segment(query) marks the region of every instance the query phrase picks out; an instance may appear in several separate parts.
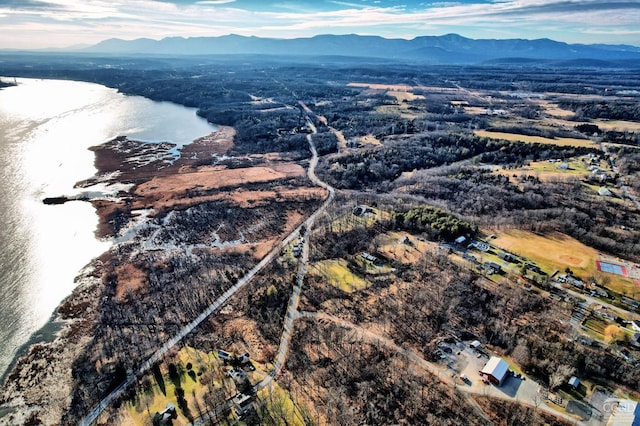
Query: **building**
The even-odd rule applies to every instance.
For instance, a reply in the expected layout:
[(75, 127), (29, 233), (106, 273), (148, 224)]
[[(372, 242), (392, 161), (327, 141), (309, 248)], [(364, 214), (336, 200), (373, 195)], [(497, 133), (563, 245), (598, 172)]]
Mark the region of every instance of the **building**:
[(501, 358), (495, 356), (490, 358), (486, 365), (480, 370), (480, 374), (483, 378), (485, 380), (500, 386), (502, 385), (507, 377), (509, 369), (509, 365), (506, 361)]
[(486, 270), (489, 275), (502, 273), (502, 266), (494, 262), (488, 261), (484, 263), (484, 265)]
[(569, 379), (568, 384), (571, 386), (576, 389), (580, 386), (580, 379), (575, 376), (573, 376)]
[(619, 400), (613, 407), (613, 412), (607, 424), (609, 426), (640, 426), (640, 405), (638, 402), (630, 400)]
[(455, 242), (457, 244), (462, 244), (466, 241), (466, 237), (465, 236), (461, 236), (457, 238), (456, 237)]

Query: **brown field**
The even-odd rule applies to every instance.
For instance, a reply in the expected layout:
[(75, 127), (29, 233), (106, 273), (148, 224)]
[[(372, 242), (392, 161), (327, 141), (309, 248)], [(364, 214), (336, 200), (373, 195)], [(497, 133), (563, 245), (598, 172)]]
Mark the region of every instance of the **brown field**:
[(234, 187), (254, 183), (265, 183), (287, 178), (304, 176), (304, 169), (298, 165), (290, 163), (288, 164), (275, 164), (269, 167), (264, 166), (236, 169), (230, 169), (220, 166), (210, 166), (202, 167), (192, 172), (175, 174), (175, 175), (155, 177), (137, 186), (134, 192), (135, 196), (140, 199), (143, 204), (158, 203), (165, 205), (174, 205), (176, 196), (185, 196), (188, 191), (202, 192), (227, 187)]
[(412, 101), (418, 99), (424, 99), (424, 96), (420, 95), (416, 95), (413, 93), (409, 91), (398, 91), (392, 90), (387, 92), (387, 95), (393, 97), (400, 102), (405, 101)]
[(120, 301), (124, 300), (125, 295), (130, 292), (134, 292), (146, 286), (147, 284), (147, 272), (130, 263), (126, 263), (117, 268), (116, 272), (117, 278), (116, 299)]
[(559, 233), (555, 233), (547, 235), (541, 235), (519, 230), (510, 230), (496, 234), (497, 238), (492, 241), (493, 244), (504, 249), (528, 258), (538, 263), (545, 264), (562, 271), (569, 266), (574, 272), (590, 274), (596, 272), (595, 263), (599, 256), (599, 252), (566, 235)]
[(535, 103), (543, 109), (545, 113), (553, 117), (564, 119), (571, 117), (575, 114), (573, 111), (562, 109), (555, 103), (545, 100), (541, 100), (536, 102)]
[(640, 289), (635, 285), (632, 279), (608, 273), (597, 271), (595, 261), (603, 257), (602, 253), (595, 249), (585, 245), (572, 237), (559, 233), (554, 233), (546, 235), (541, 235), (526, 231), (518, 230), (510, 230), (496, 233), (497, 238), (491, 241), (494, 245), (529, 259), (542, 267), (547, 267), (551, 270), (557, 270), (562, 274), (567, 267), (571, 269), (576, 275), (584, 279), (591, 275), (601, 282), (606, 282), (606, 287), (617, 292), (627, 292), (631, 295), (638, 293)]
[(502, 139), (510, 141), (515, 141), (532, 143), (551, 144), (561, 146), (590, 147), (594, 147), (595, 145), (592, 141), (584, 139), (570, 138), (556, 138), (554, 139), (537, 136), (532, 136), (500, 132), (493, 132), (482, 130), (477, 130), (473, 132), (480, 137), (486, 137), (496, 139)]
[[(393, 260), (398, 261), (404, 264), (416, 264), (426, 253), (431, 252), (436, 249), (437, 244), (433, 242), (421, 241), (409, 234), (402, 232), (389, 232), (376, 237), (376, 244), (379, 244), (378, 252)], [(407, 236), (411, 244), (405, 244), (402, 242)]]
[(604, 120), (598, 119), (596, 120), (592, 120), (591, 123), (596, 125), (602, 129), (608, 130), (625, 131), (631, 131), (636, 132), (640, 131), (640, 123), (638, 122), (627, 121), (617, 120)]

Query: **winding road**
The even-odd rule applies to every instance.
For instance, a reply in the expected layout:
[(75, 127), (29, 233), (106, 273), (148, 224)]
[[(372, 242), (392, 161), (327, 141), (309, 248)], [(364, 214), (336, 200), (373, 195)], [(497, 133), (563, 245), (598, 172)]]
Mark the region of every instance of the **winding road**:
[[(335, 196), (335, 190), (316, 176), (315, 172), (318, 162), (318, 155), (310, 133), (307, 138), (312, 154), (307, 174), (310, 180), (315, 184), (327, 190), (329, 195), (322, 205), (304, 222), (295, 229), (275, 247), (258, 263), (196, 318), (186, 325), (163, 345), (152, 355), (132, 374), (114, 390), (100, 401), (79, 423), (80, 426), (89, 426), (95, 422), (102, 412), (128, 388), (147, 372), (157, 362), (165, 356), (167, 352), (252, 280), (261, 270), (275, 259), (286, 245), (293, 241), (300, 232), (302, 228), (306, 227), (303, 252), (300, 259), (297, 282), (287, 310), (287, 317), (285, 321), (285, 331), (282, 335), (280, 349), (274, 369), (268, 377), (269, 381), (274, 377), (285, 362), (291, 336), (293, 317), (297, 308), (308, 255), (308, 238), (309, 232), (318, 216), (324, 212)], [(307, 125), (312, 129), (313, 135), (318, 131), (307, 116)], [(257, 385), (263, 387), (268, 384), (263, 381)], [(311, 111), (301, 102), (304, 109), (308, 112)]]

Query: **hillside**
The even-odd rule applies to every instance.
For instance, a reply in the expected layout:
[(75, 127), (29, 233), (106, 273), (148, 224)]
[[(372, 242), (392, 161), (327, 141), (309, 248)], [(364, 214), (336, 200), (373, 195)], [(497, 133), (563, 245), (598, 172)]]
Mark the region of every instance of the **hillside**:
[(282, 55), (312, 57), (333, 56), (376, 58), (425, 62), (437, 64), (468, 64), (504, 58), (522, 58), (548, 61), (593, 60), (618, 62), (640, 59), (640, 48), (626, 45), (593, 45), (571, 44), (545, 39), (530, 40), (522, 39), (471, 39), (454, 34), (417, 37), (413, 39), (390, 39), (377, 36), (351, 35), (320, 35), (309, 38), (279, 39), (231, 35), (216, 37), (199, 37), (191, 38), (173, 37), (156, 40), (143, 38), (134, 40), (109, 39), (81, 51), (85, 53), (102, 54), (193, 55)]

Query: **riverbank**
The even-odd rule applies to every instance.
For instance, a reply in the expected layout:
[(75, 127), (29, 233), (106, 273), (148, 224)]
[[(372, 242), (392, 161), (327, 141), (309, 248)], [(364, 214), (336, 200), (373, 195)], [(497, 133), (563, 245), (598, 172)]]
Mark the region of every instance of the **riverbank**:
[[(285, 235), (292, 231), (326, 195), (323, 189), (315, 187), (307, 180), (303, 166), (280, 155), (268, 154), (233, 158), (225, 156), (233, 146), (235, 129), (221, 126), (217, 131), (184, 146), (176, 159), (173, 144), (151, 144), (120, 137), (93, 148), (97, 172), (94, 177), (78, 183), (77, 187), (90, 194), (96, 186), (119, 189), (108, 197), (98, 196), (89, 199), (99, 215), (98, 236), (116, 241), (111, 250), (94, 260), (77, 279), (78, 286), (56, 311), (64, 324), (54, 340), (31, 345), (10, 371), (0, 394), (0, 425), (22, 424), (37, 420), (47, 424), (74, 424), (102, 396), (119, 383), (123, 374), (144, 360), (148, 352), (162, 343), (177, 324), (188, 321), (191, 310), (197, 310), (198, 303), (205, 303), (233, 282), (235, 274), (255, 264)], [(171, 298), (172, 311), (164, 307), (167, 294), (180, 296)]]
[[(114, 256), (108, 252), (90, 262), (80, 273), (76, 279), (77, 286), (55, 311), (49, 322), (33, 335), (27, 343), (20, 349), (2, 378), (3, 387), (0, 393), (0, 424), (12, 425), (28, 423), (29, 419), (35, 416), (46, 424), (60, 424), (65, 411), (69, 409), (72, 394), (76, 385), (72, 372), (85, 347), (90, 343), (99, 313), (99, 300), (104, 291), (106, 265), (113, 264)], [(78, 183), (75, 187), (89, 189), (97, 185), (122, 187), (123, 183), (134, 184), (123, 188), (132, 188), (137, 183), (143, 182), (158, 174), (168, 176), (185, 166), (193, 166), (199, 159), (221, 154), (232, 146), (234, 132), (232, 128), (224, 127), (183, 147), (183, 155), (187, 154), (189, 158), (185, 160), (182, 156), (173, 164), (168, 162), (168, 152), (176, 145), (135, 142), (121, 136), (94, 148), (97, 172), (94, 177)], [(46, 204), (53, 204), (76, 200), (89, 201), (95, 206), (99, 221), (96, 235), (100, 238), (112, 238), (119, 221), (126, 222), (132, 213), (126, 207), (136, 195), (119, 190), (119, 198), (63, 196), (42, 200)]]

